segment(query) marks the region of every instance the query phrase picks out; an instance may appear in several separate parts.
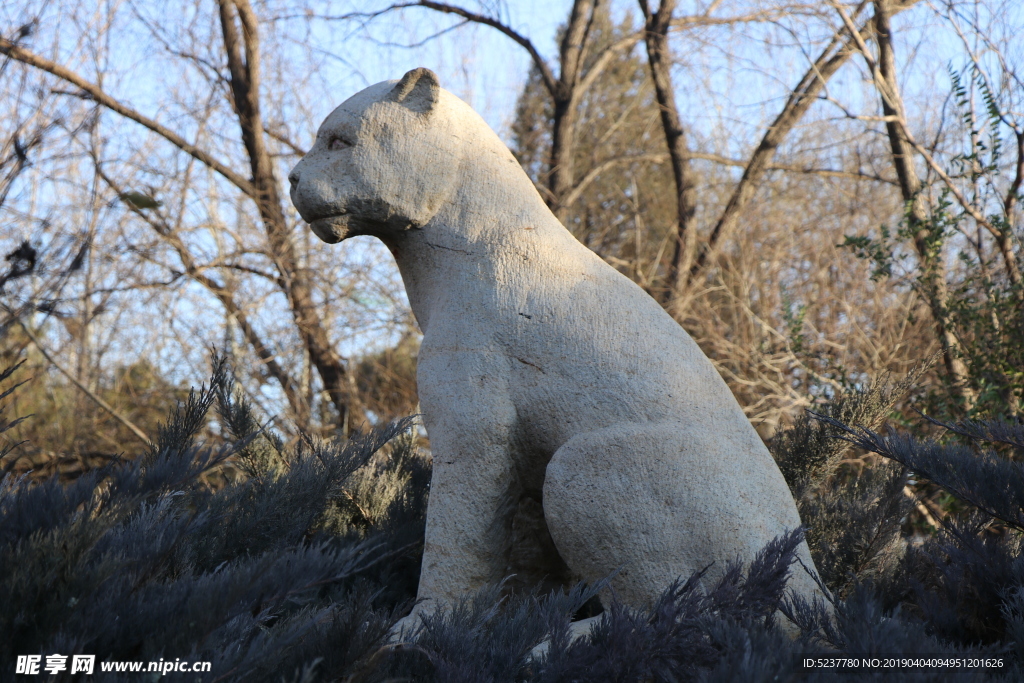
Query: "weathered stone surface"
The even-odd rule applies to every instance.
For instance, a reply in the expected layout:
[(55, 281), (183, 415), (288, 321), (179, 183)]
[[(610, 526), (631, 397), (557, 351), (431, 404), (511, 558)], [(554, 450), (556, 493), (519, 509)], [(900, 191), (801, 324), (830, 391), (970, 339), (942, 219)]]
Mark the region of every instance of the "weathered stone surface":
[[(378, 236), (394, 254), (423, 335), (417, 381), (434, 460), (418, 610), (429, 609), (515, 572), (522, 583), (564, 583), (576, 578), (597, 579), (623, 567), (611, 584), (621, 600), (640, 605), (649, 602), (675, 578), (714, 563), (709, 578), (736, 558), (747, 561), (773, 537), (801, 523), (783, 476), (721, 377), (687, 333), (645, 292), (578, 242), (554, 217), (508, 149), (469, 106), (440, 88), (433, 72), (417, 68), (399, 81), (372, 85), (340, 105), (320, 127), (315, 145), (290, 175), (293, 202), (321, 240), (332, 243), (360, 233)], [(816, 592), (811, 579), (798, 569), (790, 586), (809, 596)], [(802, 561), (813, 566), (804, 545)]]

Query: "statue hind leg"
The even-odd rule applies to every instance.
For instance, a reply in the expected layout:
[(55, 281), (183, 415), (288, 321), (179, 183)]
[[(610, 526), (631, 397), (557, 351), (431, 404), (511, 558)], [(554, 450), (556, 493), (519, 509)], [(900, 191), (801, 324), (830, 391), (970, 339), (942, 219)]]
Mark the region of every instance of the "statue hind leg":
[[(679, 423), (644, 423), (620, 425), (576, 436), (557, 450), (547, 467), (542, 499), (548, 528), (563, 559), (577, 577), (592, 581), (616, 572), (610, 586), (620, 601), (637, 607), (651, 604), (673, 580), (711, 566), (704, 581), (715, 581), (730, 561), (748, 562), (773, 538), (800, 525), (799, 516), (785, 481), (764, 446), (739, 437), (705, 436)], [(813, 581), (798, 565), (793, 568), (789, 587), (808, 598), (819, 593)], [(814, 568), (805, 544), (800, 544), (799, 557), (810, 568)]]

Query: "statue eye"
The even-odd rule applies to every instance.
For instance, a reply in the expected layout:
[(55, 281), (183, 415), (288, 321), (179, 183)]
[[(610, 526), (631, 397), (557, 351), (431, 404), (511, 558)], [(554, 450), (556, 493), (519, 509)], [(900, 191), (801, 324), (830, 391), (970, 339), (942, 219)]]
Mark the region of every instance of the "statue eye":
[(338, 137), (332, 137), (329, 142), (328, 145), (329, 150), (335, 151), (344, 149), (351, 146), (348, 142)]

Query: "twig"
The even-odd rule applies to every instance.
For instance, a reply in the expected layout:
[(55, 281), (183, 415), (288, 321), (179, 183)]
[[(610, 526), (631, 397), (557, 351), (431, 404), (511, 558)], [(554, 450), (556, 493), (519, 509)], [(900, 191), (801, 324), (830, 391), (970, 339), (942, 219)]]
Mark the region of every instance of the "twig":
[(939, 530), (942, 526), (922, 500), (918, 498), (908, 486), (904, 486), (903, 492), (906, 497), (911, 500), (918, 511), (925, 519), (929, 525)]
[(176, 133), (134, 110), (112, 97), (95, 84), (88, 81), (72, 71), (25, 49), (0, 36), (0, 54), (4, 54), (14, 60), (49, 73), (62, 80), (78, 87), (91, 99), (156, 133), (183, 151), (211, 168), (252, 198), (258, 198), (258, 193), (250, 182), (203, 150), (192, 144)]
[(18, 323), (32, 342), (36, 346), (47, 361), (66, 377), (99, 406), (131, 431), (148, 446), (153, 446), (153, 442), (149, 438), (141, 429), (77, 379), (55, 360), (37, 337), (20, 318), (16, 318)]
[(367, 510), (366, 510), (361, 506), (352, 493), (347, 490), (343, 490), (342, 492), (347, 499), (354, 505), (359, 512), (370, 524), (374, 524), (374, 520)]

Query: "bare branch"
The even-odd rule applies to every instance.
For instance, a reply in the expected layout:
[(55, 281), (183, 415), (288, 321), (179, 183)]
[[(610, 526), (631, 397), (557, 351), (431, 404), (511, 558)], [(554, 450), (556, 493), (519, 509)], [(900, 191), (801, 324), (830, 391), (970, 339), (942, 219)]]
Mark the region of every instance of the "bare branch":
[[(604, 173), (617, 166), (635, 163), (650, 163), (661, 164), (670, 160), (668, 153), (648, 153), (617, 156), (604, 160), (589, 170), (577, 183), (564, 200), (565, 207), (570, 207), (574, 205), (588, 186)], [(867, 180), (891, 185), (897, 183), (893, 179), (870, 173), (819, 168), (780, 163), (771, 163), (766, 165), (766, 170), (773, 170), (810, 175), (819, 175), (825, 177), (844, 178), (858, 180)], [(722, 155), (700, 152), (686, 151), (686, 157), (691, 160), (703, 160), (726, 166), (745, 168), (748, 161), (729, 158)], [(537, 185), (541, 192), (548, 190), (541, 185)]]
[(283, 144), (290, 149), (295, 156), (304, 156), (308, 152), (293, 141), (282, 132), (274, 130), (267, 126), (264, 126), (264, 132), (273, 139)]
[(774, 7), (746, 14), (722, 17), (715, 17), (711, 16), (720, 3), (714, 2), (700, 14), (676, 17), (672, 19), (671, 28), (675, 30), (686, 30), (693, 27), (702, 26), (725, 26), (742, 23), (773, 22), (792, 15), (795, 10), (816, 9), (816, 4), (798, 3)]
[[(279, 363), (257, 332), (245, 312), (235, 300), (234, 294), (229, 288), (206, 275), (202, 271), (204, 267), (196, 263), (192, 254), (176, 232), (165, 221), (155, 219), (148, 211), (144, 211), (129, 203), (130, 210), (147, 224), (171, 246), (180, 259), (186, 275), (205, 288), (216, 297), (231, 318), (235, 320), (254, 353), (266, 367), (269, 374), (278, 382), (297, 420), (302, 423), (306, 411), (295, 382)], [(123, 194), (124, 189), (117, 183), (96, 163), (96, 172), (105, 183), (118, 195)]]
[(576, 184), (573, 188), (562, 200), (562, 205), (567, 208), (573, 206), (588, 186), (602, 174), (617, 166), (626, 164), (647, 162), (662, 163), (668, 159), (668, 155), (663, 153), (659, 154), (635, 154), (619, 156), (604, 160), (590, 169)]
[[(814, 102), (830, 77), (835, 74), (854, 52), (855, 38), (844, 28), (836, 32), (833, 38), (811, 66), (791, 93), (783, 109), (769, 127), (747, 165), (743, 175), (711, 233), (707, 243), (697, 256), (687, 275), (687, 286), (693, 281), (733, 231), (741, 213), (756, 191), (760, 180), (780, 144)], [(855, 16), (861, 12), (867, 4), (867, 0), (863, 0), (856, 8)], [(868, 22), (863, 30), (871, 29)]]
[(588, 39), (596, 13), (598, 0), (575, 0), (570, 11), (569, 21), (565, 28), (559, 48), (560, 62), (560, 77), (561, 91), (556, 97), (556, 102), (560, 97), (575, 102), (574, 92), (582, 72), (588, 47)]
[(559, 90), (559, 80), (555, 77), (547, 63), (533, 44), (531, 40), (495, 18), (480, 14), (455, 5), (427, 0), (419, 0), (418, 2), (393, 4), (387, 9), (398, 9), (418, 6), (444, 13), (459, 16), (471, 22), (492, 27), (499, 31), (527, 50), (539, 72), (546, 88), (553, 97)]
[(105, 411), (120, 422), (148, 446), (152, 446), (153, 442), (149, 438), (144, 431), (123, 415), (80, 381), (56, 361), (43, 344), (27, 325), (20, 318), (11, 314), (32, 342), (48, 362), (75, 385), (81, 391)]
[[(895, 180), (877, 175), (861, 172), (826, 169), (790, 164), (775, 163), (766, 164), (766, 170), (778, 170), (788, 172), (829, 177), (868, 180), (888, 184), (894, 184)], [(745, 167), (748, 162), (743, 160), (732, 159), (721, 155), (697, 152), (688, 152), (689, 158), (705, 160), (724, 165), (738, 167)]]
[(1016, 146), (1016, 154), (1015, 175), (1007, 191), (1004, 203), (1004, 213), (1008, 225), (1013, 226), (1014, 222), (1014, 210), (1019, 197), (1024, 179), (1024, 131), (1015, 132)]
[(105, 93), (101, 88), (68, 69), (27, 50), (0, 36), (0, 53), (8, 55), (12, 59), (49, 73), (64, 81), (72, 84), (88, 94), (89, 98), (132, 121), (136, 122), (162, 137), (183, 151), (214, 170), (250, 197), (256, 197), (256, 191), (251, 183), (203, 150), (190, 143), (176, 133), (139, 113)]
[(597, 79), (612, 62), (615, 58), (628, 51), (640, 41), (642, 34), (638, 32), (622, 38), (603, 50), (600, 55), (594, 62), (586, 74), (580, 81), (576, 88), (576, 101), (591, 88)]

